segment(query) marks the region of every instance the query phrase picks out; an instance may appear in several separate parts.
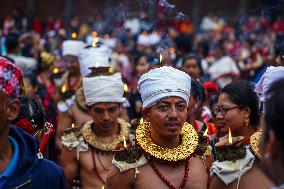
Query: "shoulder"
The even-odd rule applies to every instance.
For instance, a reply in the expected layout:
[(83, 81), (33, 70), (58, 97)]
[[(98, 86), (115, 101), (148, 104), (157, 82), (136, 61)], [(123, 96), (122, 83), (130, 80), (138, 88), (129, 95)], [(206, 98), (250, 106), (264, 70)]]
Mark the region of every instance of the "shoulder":
[(147, 164), (147, 160), (146, 158), (138, 148), (136, 145), (134, 145), (125, 150), (121, 151), (117, 153), (113, 159), (112, 164), (119, 169), (120, 172), (124, 172), (131, 169), (135, 169), (135, 170), (139, 167), (143, 166), (143, 165)]
[(69, 128), (65, 130), (61, 138), (62, 140), (62, 147), (67, 149), (68, 150), (72, 150), (78, 147), (84, 140), (82, 134), (82, 129), (79, 127), (72, 127), (74, 128)]
[(63, 170), (56, 164), (55, 163), (51, 161), (46, 159), (41, 159), (43, 160), (39, 160), (39, 165), (34, 168), (33, 177), (33, 182), (35, 186), (41, 186), (38, 188), (49, 188), (53, 187), (53, 189), (65, 188), (66, 187), (65, 182), (65, 178)]

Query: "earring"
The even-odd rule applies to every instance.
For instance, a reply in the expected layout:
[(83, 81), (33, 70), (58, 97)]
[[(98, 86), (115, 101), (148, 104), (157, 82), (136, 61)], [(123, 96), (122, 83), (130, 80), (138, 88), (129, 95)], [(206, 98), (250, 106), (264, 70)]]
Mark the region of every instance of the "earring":
[(244, 125), (247, 127), (249, 124), (250, 120), (248, 115), (247, 113), (244, 117)]

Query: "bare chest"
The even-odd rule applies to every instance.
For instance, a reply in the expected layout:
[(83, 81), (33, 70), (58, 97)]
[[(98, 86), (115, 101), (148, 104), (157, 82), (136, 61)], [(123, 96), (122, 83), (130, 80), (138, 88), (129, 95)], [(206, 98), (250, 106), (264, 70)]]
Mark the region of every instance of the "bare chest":
[(140, 173), (140, 174), (137, 175), (137, 178), (135, 182), (135, 189), (154, 189), (158, 188), (160, 189), (179, 188), (183, 185), (185, 189), (206, 189), (207, 181), (207, 174), (201, 175), (200, 176), (199, 170), (191, 170), (189, 166), (188, 172), (187, 170), (186, 172), (185, 165), (177, 166), (179, 167), (167, 166), (157, 166), (155, 167), (159, 170), (155, 170), (148, 164), (139, 169)]
[(103, 185), (106, 180), (107, 174), (111, 167), (111, 165), (112, 159), (114, 155), (110, 153), (106, 153), (104, 154), (94, 151), (90, 150), (86, 152), (80, 152), (80, 178), (83, 188), (89, 188), (89, 186), (91, 186), (90, 188), (102, 188)]

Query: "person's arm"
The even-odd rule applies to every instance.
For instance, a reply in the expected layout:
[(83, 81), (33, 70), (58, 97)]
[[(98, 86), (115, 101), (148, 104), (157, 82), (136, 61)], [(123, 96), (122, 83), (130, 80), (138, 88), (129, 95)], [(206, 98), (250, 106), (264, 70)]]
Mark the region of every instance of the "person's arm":
[(63, 134), (66, 129), (71, 127), (73, 122), (73, 121), (71, 117), (68, 112), (59, 112), (58, 127), (57, 125), (56, 136), (56, 144), (57, 150), (58, 148), (60, 152), (62, 149), (62, 143), (61, 138)]
[(68, 188), (72, 188), (74, 177), (75, 179), (76, 174), (78, 171), (77, 153), (77, 148), (76, 148), (72, 150), (68, 150), (68, 149), (64, 147), (62, 148), (61, 157), (61, 165), (63, 169), (64, 173), (68, 186)]
[(215, 176), (212, 177), (209, 189), (225, 189), (226, 187), (226, 186), (219, 178), (219, 177), (215, 175)]
[(134, 169), (130, 169), (130, 170), (124, 172), (120, 172), (117, 167), (113, 166), (112, 167), (108, 173), (107, 179), (106, 180), (105, 189), (116, 189), (120, 188), (123, 189), (132, 189), (135, 182), (135, 178), (134, 173), (135, 175), (135, 171)]

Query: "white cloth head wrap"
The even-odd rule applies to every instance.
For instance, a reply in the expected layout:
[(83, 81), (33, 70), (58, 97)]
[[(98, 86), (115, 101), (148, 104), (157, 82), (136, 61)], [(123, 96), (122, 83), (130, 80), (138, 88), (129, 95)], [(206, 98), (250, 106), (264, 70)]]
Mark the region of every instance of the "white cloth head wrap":
[(265, 102), (267, 99), (268, 98), (267, 93), (273, 83), (278, 80), (282, 78), (284, 78), (284, 67), (280, 66), (277, 67), (271, 66), (269, 67), (268, 67), (266, 71), (262, 76), (258, 82), (255, 86), (255, 92), (260, 93), (260, 101)]
[(143, 108), (147, 108), (151, 106), (162, 99), (173, 96), (180, 97), (185, 100), (188, 105), (189, 100), (191, 85), (191, 79), (189, 75), (182, 71), (176, 69), (172, 67), (164, 66), (163, 67), (157, 68), (149, 71), (149, 72), (142, 75), (138, 82), (138, 90), (141, 95), (143, 103)]
[(65, 40), (67, 41), (63, 41), (62, 48), (62, 56), (71, 55), (78, 57), (81, 51), (86, 45), (83, 41), (73, 40)]
[(109, 47), (103, 46), (99, 47), (95, 47), (97, 48), (92, 47), (83, 49), (80, 54), (79, 58), (80, 62), (80, 68), (81, 74), (84, 78), (85, 77), (92, 72), (91, 71), (89, 68), (94, 67), (98, 68), (99, 67), (110, 67), (110, 52), (108, 48)]
[(84, 94), (86, 101), (86, 105), (90, 106), (96, 103), (103, 102), (112, 102), (123, 103), (125, 100), (124, 96), (123, 98), (124, 90), (123, 85), (122, 78), (120, 73), (117, 73), (110, 76), (99, 76), (87, 78), (83, 78), (83, 88)]

